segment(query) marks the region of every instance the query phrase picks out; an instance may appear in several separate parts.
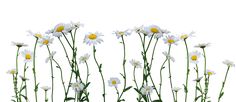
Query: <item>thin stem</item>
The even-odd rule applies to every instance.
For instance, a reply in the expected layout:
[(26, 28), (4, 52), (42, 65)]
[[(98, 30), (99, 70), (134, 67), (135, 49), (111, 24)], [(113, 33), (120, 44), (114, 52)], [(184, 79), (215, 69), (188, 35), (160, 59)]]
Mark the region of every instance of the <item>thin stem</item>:
[(45, 91), (45, 102), (48, 102), (47, 93), (47, 91)]
[[(53, 70), (52, 59), (50, 58), (51, 72), (51, 82), (52, 80), (51, 85), (52, 83), (51, 87), (52, 85), (51, 97), (51, 101), (53, 102), (53, 98), (54, 88), (54, 71)], [(49, 55), (50, 57), (51, 55), (51, 53), (48, 45), (47, 44), (47, 48)]]
[(151, 43), (154, 36), (154, 34), (153, 34), (150, 39), (147, 47), (145, 51), (146, 52), (147, 52), (149, 48)]
[(178, 94), (177, 90), (175, 93), (176, 97), (175, 95), (176, 99), (175, 102), (177, 102), (177, 92)]
[(34, 85), (35, 89), (34, 87), (35, 98), (35, 102), (38, 102), (37, 96), (38, 86), (36, 76), (36, 62), (35, 64), (36, 60), (35, 62), (36, 57), (35, 59), (36, 54), (36, 50), (37, 46), (38, 38), (36, 38), (35, 45), (34, 44), (34, 49), (33, 62), (33, 68), (32, 68), (34, 76)]
[(70, 60), (66, 49), (61, 39), (60, 38), (59, 36), (58, 38), (63, 48), (66, 55), (66, 57), (68, 61), (70, 66), (72, 66)]
[(13, 80), (14, 90), (15, 94), (16, 102), (19, 102), (19, 100), (17, 92), (16, 79), (15, 77), (17, 76), (14, 76), (14, 73), (13, 75)]
[(204, 59), (204, 73), (205, 85), (205, 89), (204, 94), (205, 92), (204, 101), (205, 102), (206, 102), (206, 101), (207, 95), (206, 97), (207, 93), (206, 95), (207, 91), (207, 79), (206, 66), (206, 55), (204, 47), (203, 49), (202, 47)]
[(160, 82), (159, 86), (160, 84), (159, 91), (159, 95), (161, 98), (161, 94), (162, 90), (161, 92), (162, 86), (162, 71), (164, 68), (164, 64), (167, 62), (168, 58), (167, 56), (166, 58), (162, 65), (160, 69)]
[[(18, 86), (17, 88), (18, 84), (17, 86), (18, 82), (18, 77), (17, 79), (18, 73), (18, 59), (20, 47), (17, 47), (16, 61), (16, 73), (15, 80), (16, 88), (15, 86), (16, 90), (15, 88), (16, 92), (18, 91)], [(18, 102), (18, 94), (16, 93), (17, 102)], [(21, 100), (20, 94), (19, 96), (19, 100)]]
[(186, 75), (185, 88), (185, 102), (187, 102), (188, 90), (188, 79), (190, 70), (189, 67), (189, 53), (187, 44), (186, 39), (184, 41), (186, 49), (187, 61), (187, 68)]
[(66, 40), (71, 49), (73, 49), (73, 48), (68, 39), (62, 31), (62, 34)]
[[(175, 98), (173, 90), (172, 91), (173, 88), (171, 74), (171, 69), (170, 62), (170, 58), (168, 58), (168, 62), (169, 72), (169, 78), (171, 89), (172, 94), (173, 98), (174, 102), (175, 100)], [(168, 55), (170, 55), (171, 43), (169, 46)]]
[(57, 68), (60, 70), (61, 80), (63, 87), (65, 95), (66, 95), (66, 91), (65, 84), (63, 76), (63, 72), (60, 65), (59, 64), (55, 59), (51, 59), (57, 64)]
[(119, 92), (116, 86), (115, 87), (117, 95), (117, 102), (119, 102), (119, 95), (120, 97)]
[(85, 61), (86, 66), (87, 70), (86, 83), (87, 85), (88, 81), (89, 73), (89, 69), (87, 61)]
[(94, 59), (99, 70), (99, 72), (101, 76), (103, 84), (103, 94), (102, 94), (104, 102), (105, 102), (105, 83), (102, 71), (101, 67), (102, 69), (102, 64), (99, 65), (99, 64), (96, 58), (96, 49), (94, 45), (93, 47), (93, 53)]
[(150, 69), (151, 71), (153, 60), (154, 60), (154, 56), (157, 43), (158, 42), (158, 38), (157, 38), (155, 43), (154, 46), (152, 54), (152, 56), (150, 64)]
[(230, 66), (228, 66), (225, 76), (224, 80), (222, 84), (222, 85), (218, 98), (218, 102), (220, 102), (220, 98), (221, 100), (223, 93), (224, 95), (223, 91), (226, 81), (228, 73), (229, 72)]
[(138, 86), (137, 82), (136, 81), (135, 73), (136, 67), (134, 67), (133, 74), (133, 80), (135, 84), (137, 89), (139, 89)]

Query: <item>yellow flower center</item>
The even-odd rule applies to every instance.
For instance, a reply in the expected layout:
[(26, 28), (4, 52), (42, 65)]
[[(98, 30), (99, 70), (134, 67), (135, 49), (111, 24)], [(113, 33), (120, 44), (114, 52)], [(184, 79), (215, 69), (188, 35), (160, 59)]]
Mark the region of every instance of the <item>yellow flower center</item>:
[(25, 59), (30, 60), (31, 58), (31, 54), (28, 53), (25, 55)]
[(207, 72), (208, 75), (213, 75), (215, 73), (211, 72)]
[(152, 28), (150, 29), (152, 33), (159, 33), (159, 30), (156, 28)]
[(49, 40), (44, 40), (43, 43), (44, 45), (48, 45), (49, 44)]
[(191, 55), (191, 60), (195, 61), (199, 58), (195, 55), (193, 55), (192, 57)]
[(38, 38), (42, 38), (42, 34), (36, 33), (34, 36)]
[(10, 74), (15, 74), (16, 72), (16, 70), (12, 70), (11, 69)]
[(94, 40), (98, 37), (97, 36), (96, 34), (90, 34), (88, 37), (89, 39)]
[(126, 33), (122, 32), (118, 32), (119, 35), (124, 35)]
[(59, 26), (56, 28), (56, 32), (62, 32), (64, 30), (64, 26)]
[(182, 34), (180, 38), (183, 39), (187, 39), (188, 37), (188, 35), (187, 34), (183, 34), (183, 36)]
[(111, 83), (113, 84), (111, 85), (116, 85), (118, 83), (114, 80), (113, 79)]
[(173, 39), (168, 39), (168, 41), (167, 42), (171, 44), (175, 42)]

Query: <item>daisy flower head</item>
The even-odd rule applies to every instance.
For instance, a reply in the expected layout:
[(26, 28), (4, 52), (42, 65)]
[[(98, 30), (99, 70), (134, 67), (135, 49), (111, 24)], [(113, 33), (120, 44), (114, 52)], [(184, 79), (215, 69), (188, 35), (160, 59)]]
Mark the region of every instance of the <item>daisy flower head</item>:
[(54, 29), (50, 29), (46, 31), (45, 34), (52, 34), (54, 31)]
[(165, 51), (161, 53), (164, 55), (173, 62), (175, 62), (175, 58), (170, 55)]
[(7, 71), (7, 74), (12, 74), (13, 75), (17, 73), (16, 69), (11, 69)]
[(133, 59), (131, 60), (130, 61), (131, 65), (136, 68), (141, 68), (141, 64), (143, 64), (141, 62), (134, 59)]
[(213, 71), (208, 69), (207, 70), (206, 72), (208, 76), (214, 75), (217, 74)]
[(153, 87), (151, 86), (143, 86), (141, 89), (142, 96), (143, 95), (147, 95), (152, 93), (153, 89)]
[(94, 45), (99, 44), (104, 41), (101, 39), (101, 36), (103, 36), (101, 33), (97, 32), (91, 33), (93, 32), (90, 32), (86, 34), (84, 39), (84, 43), (88, 44), (89, 45)]
[(79, 63), (84, 63), (89, 59), (90, 55), (87, 53), (85, 54), (79, 58)]
[(29, 79), (25, 77), (20, 75), (20, 77), (22, 80), (23, 81), (29, 80)]
[(72, 28), (74, 29), (79, 28), (84, 26), (85, 25), (80, 22), (73, 22), (71, 21)]
[(210, 46), (210, 43), (199, 43), (199, 44), (194, 46), (197, 48), (201, 48), (204, 49), (206, 47)]
[(233, 62), (229, 60), (225, 60), (224, 62), (223, 60), (223, 64), (227, 65), (229, 67), (235, 67), (235, 66), (234, 62)]
[(133, 31), (135, 31), (137, 33), (144, 33), (145, 31), (144, 30), (144, 26), (142, 24), (141, 26), (135, 27), (134, 27)]
[(52, 35), (53, 33), (53, 36), (57, 37), (61, 37), (63, 35), (61, 34), (66, 34), (70, 31), (67, 31), (71, 29), (71, 25), (70, 24), (60, 23), (58, 24), (54, 27), (53, 31)]
[(191, 31), (193, 32), (191, 32), (188, 34), (185, 33), (181, 34), (180, 38), (181, 40), (185, 40), (190, 37), (193, 37), (193, 34), (196, 32)]
[(25, 50), (21, 52), (22, 57), (26, 58), (25, 59), (24, 62), (27, 63), (27, 62), (31, 62), (33, 58), (33, 52), (29, 51), (31, 50), (26, 50), (25, 48)]
[(85, 86), (84, 87), (83, 83), (79, 82), (74, 82), (76, 83), (72, 83), (71, 86), (73, 90), (77, 93), (79, 93), (83, 90)]
[(154, 36), (155, 38), (159, 38), (163, 36), (162, 30), (161, 30), (159, 26), (153, 25), (149, 25), (151, 26), (147, 26), (143, 29), (147, 32), (147, 34), (149, 37)]
[(54, 39), (50, 36), (46, 35), (42, 37), (39, 41), (39, 42), (41, 45), (39, 46), (47, 45), (47, 46), (51, 44), (52, 44), (52, 43)]
[(47, 86), (42, 86), (41, 89), (44, 89), (42, 90), (47, 91), (51, 89), (51, 87)]
[(201, 77), (199, 77), (193, 80), (193, 81), (200, 82), (203, 77), (202, 75)]
[(41, 33), (37, 32), (33, 32), (30, 30), (26, 32), (30, 33), (28, 34), (32, 36), (33, 36), (38, 39), (43, 37)]
[(179, 40), (176, 36), (172, 35), (169, 35), (167, 36), (163, 39), (165, 44), (169, 44), (169, 45), (173, 44), (177, 45), (177, 43)]
[(117, 37), (118, 40), (121, 36), (126, 36), (131, 35), (132, 31), (129, 29), (122, 31), (114, 31), (113, 35), (114, 33)]
[(175, 92), (177, 92), (182, 88), (178, 87), (173, 87), (172, 90)]
[(109, 81), (108, 79), (108, 83), (110, 87), (117, 87), (118, 85), (119, 83), (120, 85), (120, 80), (119, 79), (115, 77), (111, 77)]
[(195, 52), (191, 52), (189, 55), (190, 62), (196, 64), (199, 62), (199, 59), (201, 55), (201, 53), (197, 51), (193, 51)]
[(24, 47), (28, 46), (28, 45), (21, 42), (12, 42), (12, 45), (16, 46), (20, 48), (20, 47)]
[(49, 60), (53, 60), (53, 57), (56, 53), (56, 51), (52, 51), (48, 57), (46, 58), (45, 63), (48, 63)]

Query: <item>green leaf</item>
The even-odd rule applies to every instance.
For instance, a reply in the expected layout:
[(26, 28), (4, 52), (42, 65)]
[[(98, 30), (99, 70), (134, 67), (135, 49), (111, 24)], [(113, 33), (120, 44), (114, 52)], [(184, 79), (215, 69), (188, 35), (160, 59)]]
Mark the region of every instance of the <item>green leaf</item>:
[(220, 99), (224, 94), (224, 92), (221, 92), (219, 98)]
[(29, 99), (24, 95), (20, 94), (23, 98), (24, 97), (25, 100)]
[(86, 89), (90, 84), (90, 82), (89, 82), (85, 85), (84, 89)]
[(65, 99), (66, 101), (75, 100), (75, 98), (71, 97), (69, 97)]
[(21, 91), (22, 91), (27, 87), (25, 86), (24, 86), (20, 89), (19, 93), (21, 93)]
[(130, 86), (126, 88), (125, 87), (124, 92), (125, 92), (129, 90), (129, 89), (133, 87), (131, 86)]
[(187, 93), (188, 91), (187, 87), (183, 84), (184, 88), (184, 92)]
[(198, 95), (195, 99), (196, 102), (201, 96), (202, 98), (202, 96), (201, 94), (199, 97)]
[(202, 90), (198, 87), (196, 87), (198, 91), (200, 91), (202, 94)]

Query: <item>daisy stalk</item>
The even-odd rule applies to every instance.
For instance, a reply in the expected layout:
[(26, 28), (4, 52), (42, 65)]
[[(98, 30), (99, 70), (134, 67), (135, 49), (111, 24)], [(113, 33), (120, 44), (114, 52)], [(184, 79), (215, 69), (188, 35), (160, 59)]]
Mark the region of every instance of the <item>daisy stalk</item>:
[[(51, 71), (51, 82), (52, 80), (51, 84), (52, 88), (51, 95), (51, 101), (53, 102), (53, 98), (54, 90), (54, 74), (52, 62), (52, 59), (49, 59), (50, 63)], [(48, 45), (47, 44), (47, 49), (50, 57), (51, 53), (50, 50)]]
[(34, 51), (33, 54), (34, 52), (33, 57), (33, 69), (32, 67), (34, 78), (34, 85), (35, 89), (34, 87), (35, 98), (35, 102), (38, 102), (37, 95), (38, 87), (39, 83), (37, 83), (36, 74), (36, 63), (35, 59), (36, 53), (37, 44), (39, 39), (37, 36), (36, 39), (34, 47)]
[(52, 58), (52, 62), (53, 60), (56, 64), (58, 69), (60, 70), (61, 80), (63, 87), (65, 95), (66, 95), (66, 89), (64, 80), (63, 76), (63, 72), (60, 65), (59, 64), (56, 60)]
[(46, 89), (45, 92), (45, 102), (48, 102), (47, 93)]
[(188, 90), (188, 79), (190, 70), (189, 67), (189, 54), (188, 47), (186, 39), (184, 39), (185, 46), (186, 48), (187, 62), (187, 68), (186, 75), (186, 79), (184, 87), (185, 97), (185, 102), (187, 102)]
[(204, 59), (204, 77), (205, 83), (204, 96), (204, 102), (206, 102), (207, 97), (207, 93), (208, 89), (207, 88), (208, 84), (207, 79), (206, 64), (206, 55), (204, 47), (203, 49), (202, 47)]
[[(18, 102), (18, 96), (17, 92), (18, 90), (17, 86), (19, 85), (17, 85), (18, 81), (18, 77), (17, 79), (18, 73), (18, 59), (20, 47), (17, 47), (16, 60), (16, 71), (15, 82), (14, 83), (16, 87), (15, 88), (15, 93), (17, 101)], [(21, 99), (20, 96), (19, 94), (19, 99)]]
[[(195, 87), (195, 95), (194, 102), (197, 102), (197, 98), (198, 100), (199, 96), (197, 96), (197, 91), (198, 89), (201, 93), (201, 102), (203, 101), (203, 96), (204, 92), (203, 94), (202, 89), (200, 82), (201, 79), (199, 79), (199, 75), (198, 64), (196, 64), (196, 70), (195, 68), (196, 73), (196, 77), (197, 75), (195, 82), (196, 80)], [(199, 88), (198, 86), (199, 84)]]
[(101, 75), (103, 86), (103, 92), (102, 97), (103, 95), (103, 101), (105, 102), (106, 101), (105, 98), (106, 100), (105, 95), (105, 91), (106, 93), (105, 88), (105, 83), (102, 71), (102, 64), (99, 64), (96, 58), (96, 49), (94, 45), (93, 46), (93, 53), (94, 59), (96, 63), (97, 67), (99, 70), (100, 75)]
[[(27, 90), (27, 85), (26, 80), (27, 80), (26, 77), (26, 70), (29, 68), (25, 66), (28, 64), (25, 62), (24, 67), (23, 74), (22, 81), (20, 89), (22, 91), (19, 92), (20, 102), (21, 100), (21, 96), (22, 96), (21, 92), (22, 92), (24, 88), (25, 91), (25, 93), (24, 97), (26, 101), (28, 101)], [(23, 79), (24, 77), (25, 79)], [(24, 83), (24, 87), (23, 85)]]
[(165, 67), (164, 66), (168, 59), (167, 55), (166, 58), (161, 67), (159, 73), (160, 71), (160, 82), (159, 86), (160, 84), (159, 91), (159, 96), (161, 99), (161, 95), (162, 83), (162, 71)]
[(138, 86), (136, 79), (135, 74), (136, 67), (134, 67), (133, 74), (133, 80), (135, 84), (137, 89), (139, 89)]
[(86, 80), (85, 84), (88, 84), (89, 70), (89, 69), (87, 61), (85, 61), (86, 66), (87, 70), (87, 73)]
[(224, 94), (223, 90), (225, 85), (228, 73), (231, 66), (228, 66), (225, 76), (224, 80), (222, 84), (222, 85), (218, 98), (218, 102), (220, 102), (220, 100)]
[[(168, 58), (168, 62), (169, 74), (169, 78), (171, 89), (172, 94), (174, 102), (176, 100), (175, 97), (174, 93), (172, 89), (173, 89), (172, 80), (171, 76), (172, 78), (171, 73), (171, 69), (170, 58)], [(169, 44), (168, 55), (170, 55), (171, 44)]]
[(19, 102), (19, 100), (18, 96), (17, 91), (16, 78), (14, 77), (17, 77), (13, 74), (12, 73), (13, 79), (14, 90), (15, 94), (16, 102)]

